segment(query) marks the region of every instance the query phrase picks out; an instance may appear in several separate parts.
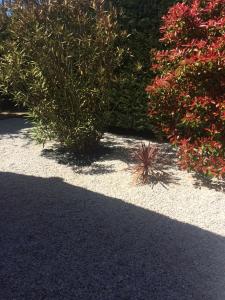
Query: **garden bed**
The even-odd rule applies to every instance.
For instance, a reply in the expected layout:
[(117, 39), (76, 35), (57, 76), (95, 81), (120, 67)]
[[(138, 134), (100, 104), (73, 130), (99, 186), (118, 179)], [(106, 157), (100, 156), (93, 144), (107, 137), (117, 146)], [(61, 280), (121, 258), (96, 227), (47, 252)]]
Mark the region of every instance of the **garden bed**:
[(176, 154), (168, 143), (156, 143), (162, 152), (157, 166), (168, 175), (155, 182), (138, 186), (133, 183), (130, 168), (134, 165), (129, 153), (143, 140), (139, 137), (124, 136), (106, 133), (102, 141), (102, 150), (88, 160), (80, 159), (50, 143), (43, 147), (30, 140), (30, 125), (23, 119), (0, 120), (0, 190), (1, 262), (0, 277), (4, 282), (2, 283), (4, 299), (42, 298), (71, 299), (76, 296), (80, 299), (209, 299), (224, 299), (225, 236), (224, 219), (225, 204), (224, 183), (219, 181), (205, 182), (177, 168), (176, 161)]

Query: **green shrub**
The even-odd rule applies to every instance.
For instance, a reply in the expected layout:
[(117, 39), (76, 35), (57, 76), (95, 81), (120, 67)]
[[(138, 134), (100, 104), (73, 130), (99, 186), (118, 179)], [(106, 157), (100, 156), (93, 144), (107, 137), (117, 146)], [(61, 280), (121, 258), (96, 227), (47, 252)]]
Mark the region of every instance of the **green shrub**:
[(124, 51), (116, 46), (118, 35), (116, 31), (116, 12), (112, 9), (107, 13), (103, 7), (103, 1), (64, 0), (60, 1), (55, 1), (49, 3), (20, 5), (21, 0), (13, 4), (10, 25), (11, 40), (8, 46), (8, 52), (1, 61), (2, 74), (5, 90), (11, 90), (15, 100), (27, 107), (36, 125), (35, 136), (37, 140), (44, 143), (48, 139), (55, 139), (65, 146), (78, 151), (89, 151), (98, 144), (108, 119), (110, 83), (115, 70), (119, 65)]
[(129, 33), (129, 38), (125, 41), (130, 50), (130, 54), (125, 57), (123, 65), (117, 72), (117, 80), (114, 81), (111, 97), (111, 106), (110, 125), (115, 126), (139, 130), (152, 128), (146, 113), (148, 109), (147, 102), (147, 96), (145, 91), (145, 87), (153, 76), (153, 74), (149, 72), (150, 66), (150, 50), (153, 48), (160, 48), (161, 46), (159, 42), (160, 31), (159, 30), (162, 15), (166, 12), (170, 5), (178, 1), (176, 0), (113, 0), (112, 2), (115, 7), (122, 10), (123, 12), (119, 17), (118, 22), (121, 28), (125, 30)]
[[(0, 6), (0, 58), (4, 55), (5, 51), (5, 43), (9, 37), (8, 28), (8, 18), (6, 13), (6, 9), (2, 6)], [(3, 101), (7, 98), (5, 94), (5, 96), (3, 96), (3, 92), (0, 87), (0, 112), (2, 109), (3, 105)]]

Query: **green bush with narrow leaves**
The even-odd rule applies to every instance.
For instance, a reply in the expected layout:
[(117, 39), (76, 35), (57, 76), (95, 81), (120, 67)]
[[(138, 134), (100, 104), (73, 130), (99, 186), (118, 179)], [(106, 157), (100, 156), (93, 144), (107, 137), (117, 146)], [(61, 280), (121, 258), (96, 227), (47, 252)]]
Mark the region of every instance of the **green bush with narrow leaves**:
[(35, 124), (35, 136), (38, 141), (43, 143), (50, 138), (58, 141), (64, 146), (77, 151), (91, 151), (98, 143), (102, 135), (105, 126), (108, 121), (109, 101), (109, 91), (115, 69), (119, 67), (124, 51), (116, 45), (118, 36), (115, 12), (112, 8), (109, 12), (105, 11), (103, 1), (64, 0), (60, 1), (53, 0), (39, 3), (34, 2), (27, 5), (18, 0), (12, 4), (12, 11), (9, 28), (11, 36), (7, 51), (1, 60), (2, 73), (1, 78), (5, 92), (10, 91), (13, 95), (15, 101), (27, 107)]
[[(0, 6), (0, 58), (4, 55), (6, 47), (5, 44), (9, 37), (8, 28), (9, 19), (7, 15), (6, 10), (3, 6)], [(0, 112), (3, 108), (4, 102), (8, 95), (3, 96), (3, 92), (0, 87)]]
[(169, 6), (178, 0), (141, 0), (137, 1), (129, 0), (106, 0), (103, 4), (108, 8), (110, 7), (109, 2), (120, 12), (118, 20), (120, 31), (126, 30), (130, 35), (125, 40), (123, 36), (117, 39), (117, 45), (124, 49), (129, 48), (130, 50), (126, 51), (126, 55), (123, 55), (123, 62), (111, 78), (113, 78), (113, 84), (108, 92), (109, 108), (110, 112), (107, 124), (111, 126), (134, 129), (139, 130), (152, 128), (147, 115), (147, 97), (145, 91), (145, 87), (153, 76), (149, 71), (150, 65), (150, 50), (153, 48), (161, 48), (158, 40), (160, 35), (159, 30), (161, 20), (161, 16), (165, 13)]

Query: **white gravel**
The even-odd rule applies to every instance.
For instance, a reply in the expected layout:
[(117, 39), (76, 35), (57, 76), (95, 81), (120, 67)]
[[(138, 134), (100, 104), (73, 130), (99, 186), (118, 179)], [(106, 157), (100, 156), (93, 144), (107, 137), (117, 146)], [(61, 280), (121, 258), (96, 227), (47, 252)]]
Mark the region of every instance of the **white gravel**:
[[(188, 223), (221, 235), (225, 237), (225, 193), (221, 190), (225, 188), (225, 184), (216, 182), (212, 185), (216, 188), (206, 186), (188, 173), (178, 169), (174, 160), (174, 154), (168, 144), (159, 144), (163, 156), (168, 154), (168, 159), (171, 160), (169, 166), (164, 166), (167, 172), (171, 175), (166, 183), (160, 182), (153, 186), (149, 185), (137, 186), (134, 184), (132, 175), (128, 168), (129, 154), (126, 149), (133, 149), (141, 142), (149, 142), (138, 138), (134, 138), (119, 136), (111, 134), (105, 134), (104, 141), (116, 150), (111, 155), (107, 154), (101, 159), (90, 166), (78, 168), (77, 173), (74, 166), (70, 166), (58, 163), (57, 160), (47, 158), (41, 155), (43, 150), (42, 145), (38, 145), (27, 138), (26, 122), (21, 119), (10, 119), (8, 120), (0, 121), (0, 151), (1, 155), (0, 168), (1, 172), (11, 172), (19, 174), (30, 175), (44, 178), (55, 177), (60, 177), (64, 182), (85, 188), (89, 190), (109, 196), (118, 198), (124, 201), (162, 214), (182, 222)], [(52, 144), (47, 144), (44, 148), (51, 149)]]
[[(183, 294), (175, 284), (174, 288), (170, 287), (162, 293), (162, 287), (155, 293), (148, 291), (153, 298), (144, 293), (145, 287), (141, 287), (142, 291), (132, 289), (132, 294), (120, 292), (121, 297), (111, 291), (105, 297), (101, 291), (98, 297), (93, 299), (144, 299), (148, 300), (153, 299), (194, 299), (199, 300), (203, 299), (220, 300), (225, 299), (225, 278), (220, 277), (223, 269), (225, 274), (225, 247), (224, 243), (225, 231), (225, 201), (224, 182), (215, 181), (210, 183), (205, 183), (196, 178), (192, 174), (179, 170), (176, 165), (175, 155), (169, 144), (158, 144), (161, 152), (161, 157), (159, 161), (168, 174), (167, 178), (153, 185), (136, 186), (132, 182), (132, 175), (128, 169), (128, 163), (133, 164), (129, 157), (129, 149), (133, 149), (142, 139), (105, 133), (103, 144), (112, 150), (103, 155), (89, 166), (81, 167), (77, 166), (70, 161), (65, 154), (56, 153), (52, 150), (55, 146), (50, 143), (46, 145), (44, 151), (42, 146), (36, 144), (28, 137), (29, 125), (22, 119), (9, 119), (0, 121), (0, 172), (3, 176), (0, 179), (0, 195), (4, 200), (8, 191), (4, 190), (4, 174), (17, 174), (27, 178), (31, 176), (45, 179), (58, 177), (66, 184), (84, 189), (104, 196), (121, 200), (124, 205), (140, 208), (144, 211), (171, 219), (182, 226), (190, 226), (195, 230), (203, 232), (207, 238), (218, 237), (220, 243), (216, 251), (213, 247), (213, 243), (206, 242), (202, 244), (206, 248), (208, 243), (213, 255), (218, 255), (215, 262), (213, 258), (210, 266), (204, 264), (199, 257), (204, 250), (193, 252), (186, 265), (191, 266), (201, 264), (199, 271), (193, 271), (193, 281), (189, 286), (189, 291), (185, 287)], [(51, 297), (47, 291), (45, 297), (33, 297), (29, 299), (86, 299), (92, 299), (91, 295), (80, 293), (78, 298), (73, 298), (72, 294), (64, 297)], [(31, 293), (20, 295), (15, 292), (10, 293), (6, 286), (5, 293), (0, 299), (28, 299)], [(194, 281), (198, 281), (202, 275), (205, 279), (198, 285), (200, 290), (196, 289), (195, 293)], [(38, 193), (33, 185), (28, 187), (34, 194)], [(147, 221), (144, 218), (143, 231)], [(171, 251), (167, 240), (167, 250)], [(111, 213), (118, 212), (118, 208)], [(212, 268), (212, 275), (208, 274)], [(212, 283), (208, 287), (208, 281)], [(198, 272), (199, 278), (195, 277)], [(183, 233), (185, 239), (185, 229)], [(188, 285), (187, 280), (184, 284)], [(132, 222), (132, 213), (130, 217)], [(118, 277), (120, 272), (118, 269)]]

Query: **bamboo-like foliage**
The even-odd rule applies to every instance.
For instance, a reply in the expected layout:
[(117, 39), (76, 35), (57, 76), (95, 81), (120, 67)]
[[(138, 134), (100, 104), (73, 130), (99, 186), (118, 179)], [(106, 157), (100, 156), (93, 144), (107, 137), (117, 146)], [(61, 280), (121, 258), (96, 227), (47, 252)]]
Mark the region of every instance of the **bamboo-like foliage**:
[[(0, 5), (0, 59), (2, 58), (5, 52), (6, 46), (5, 48), (5, 43), (8, 37), (8, 27), (9, 19), (8, 21), (7, 11), (5, 7), (6, 6)], [(2, 104), (6, 97), (4, 96), (3, 95), (1, 87), (0, 88), (0, 112), (2, 109)], [(4, 2), (1, 3), (4, 4)]]
[(23, 1), (17, 0), (11, 3), (10, 32), (11, 36), (7, 53), (1, 61), (2, 73), (5, 91), (10, 90), (17, 102), (22, 103), (28, 108), (36, 126), (35, 136), (39, 142), (43, 142), (47, 139), (54, 138), (67, 147), (80, 151), (86, 151), (92, 149), (98, 142), (102, 134), (107, 119), (108, 105), (108, 92), (115, 68), (119, 66), (123, 51), (116, 46), (118, 35), (116, 28), (116, 12), (112, 9), (106, 13), (104, 9), (104, 1), (94, 0), (75, 0)]

